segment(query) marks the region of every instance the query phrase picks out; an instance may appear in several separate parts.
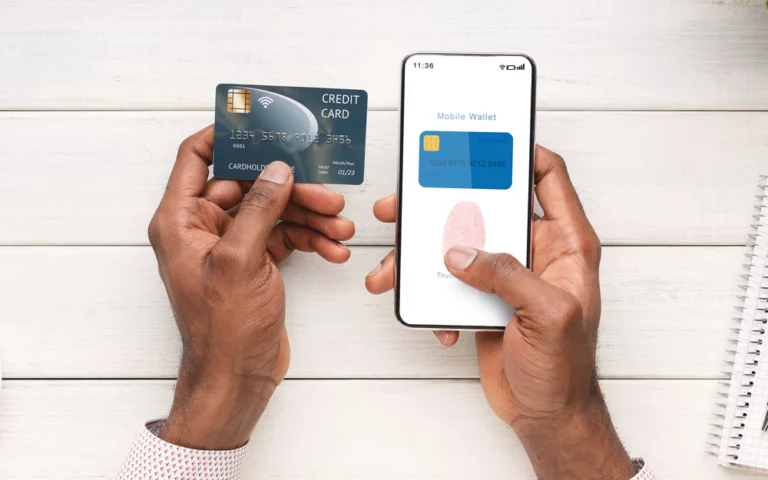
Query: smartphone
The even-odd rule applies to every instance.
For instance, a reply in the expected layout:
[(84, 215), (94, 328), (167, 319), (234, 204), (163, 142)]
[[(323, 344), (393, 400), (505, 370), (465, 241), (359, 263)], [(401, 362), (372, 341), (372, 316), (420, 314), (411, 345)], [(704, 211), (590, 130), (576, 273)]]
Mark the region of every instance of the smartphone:
[(415, 53), (406, 57), (402, 62), (400, 154), (396, 248), (395, 314), (406, 327), (463, 330), (505, 329), (514, 311), (497, 297), (471, 288), (452, 276), (445, 267), (444, 253), (453, 246), (467, 246), (492, 252), (507, 252), (530, 268), (533, 203), (533, 181), (536, 66), (529, 56), (522, 54), (483, 54)]

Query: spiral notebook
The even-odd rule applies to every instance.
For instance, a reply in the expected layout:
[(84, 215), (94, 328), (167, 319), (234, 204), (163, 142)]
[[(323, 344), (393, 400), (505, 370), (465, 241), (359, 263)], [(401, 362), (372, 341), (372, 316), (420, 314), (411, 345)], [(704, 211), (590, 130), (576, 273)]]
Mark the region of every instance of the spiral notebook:
[(724, 373), (730, 374), (730, 381), (723, 381), (717, 404), (719, 408), (717, 415), (718, 420), (710, 433), (713, 439), (708, 444), (723, 465), (768, 470), (768, 176), (761, 176), (758, 188), (747, 249), (744, 259), (739, 291), (733, 315), (730, 321), (727, 366)]

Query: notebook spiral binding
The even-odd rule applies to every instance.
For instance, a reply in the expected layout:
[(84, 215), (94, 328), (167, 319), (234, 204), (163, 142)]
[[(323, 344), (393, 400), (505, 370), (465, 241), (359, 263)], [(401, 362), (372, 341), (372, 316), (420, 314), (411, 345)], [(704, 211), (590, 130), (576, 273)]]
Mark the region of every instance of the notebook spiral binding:
[[(762, 175), (758, 184), (761, 193), (757, 194), (752, 217), (753, 221), (742, 268), (736, 301), (729, 323), (726, 353), (728, 360), (724, 361), (721, 373), (727, 375), (730, 379), (720, 381), (717, 393), (716, 409), (705, 451), (710, 454), (727, 458), (730, 463), (738, 461), (744, 430), (758, 366), (762, 360), (768, 362), (768, 353), (761, 358), (764, 349), (768, 350), (768, 307), (765, 302), (768, 298), (768, 269), (762, 269), (762, 275), (754, 275), (753, 269), (765, 266), (754, 262), (765, 257), (765, 252), (768, 248), (768, 216), (762, 212), (767, 204), (764, 200), (768, 194), (768, 175)], [(745, 357), (741, 371), (735, 369), (737, 355)], [(758, 307), (749, 309), (746, 304), (748, 298), (755, 299), (757, 297)]]

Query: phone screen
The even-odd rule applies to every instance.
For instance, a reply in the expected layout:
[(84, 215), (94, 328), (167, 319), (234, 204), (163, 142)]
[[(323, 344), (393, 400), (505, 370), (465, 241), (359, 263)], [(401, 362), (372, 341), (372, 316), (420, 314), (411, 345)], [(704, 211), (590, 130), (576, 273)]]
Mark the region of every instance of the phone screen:
[(445, 267), (444, 254), (450, 247), (462, 245), (493, 252), (508, 252), (529, 267), (532, 204), (533, 128), (535, 109), (535, 64), (526, 55), (413, 54), (404, 60), (402, 78), (401, 121), (401, 158), (398, 203), (396, 313), (401, 322), (414, 327), (483, 329), (506, 327), (513, 311), (495, 296), (477, 291), (454, 278)]

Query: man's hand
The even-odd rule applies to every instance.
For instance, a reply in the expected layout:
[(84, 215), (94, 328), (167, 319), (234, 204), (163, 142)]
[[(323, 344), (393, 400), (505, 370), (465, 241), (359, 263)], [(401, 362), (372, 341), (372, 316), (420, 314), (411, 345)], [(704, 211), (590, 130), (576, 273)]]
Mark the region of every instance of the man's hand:
[[(534, 220), (532, 272), (509, 254), (493, 254), (457, 246), (446, 253), (445, 265), (456, 278), (484, 292), (495, 294), (516, 310), (504, 333), (482, 332), (475, 334), (482, 387), (492, 408), (499, 417), (514, 428), (525, 448), (539, 479), (578, 479), (627, 480), (635, 475), (635, 468), (616, 435), (598, 385), (595, 370), (595, 351), (600, 312), (599, 268), (600, 243), (583, 210), (561, 157), (546, 149), (537, 146), (535, 164), (536, 193), (545, 215)], [(371, 293), (380, 293), (394, 286), (394, 261), (391, 253), (365, 280)], [(381, 221), (395, 221), (397, 198), (390, 196), (375, 203), (374, 213)], [(457, 341), (459, 332), (436, 332), (442, 344), (451, 345)]]
[(317, 253), (328, 261), (341, 264), (349, 258), (350, 251), (338, 242), (353, 237), (355, 224), (338, 216), (344, 206), (344, 198), (321, 185), (294, 185), (292, 170), (282, 162), (271, 163), (252, 185), (228, 180), (207, 180), (212, 156), (213, 128), (207, 127), (182, 143), (164, 196), (149, 226), (149, 235), (183, 343), (182, 359), (172, 409), (160, 435), (163, 440), (182, 446), (199, 449), (232, 449), (246, 443), (271, 394), (285, 376), (289, 362), (289, 348), (285, 325), (285, 295), (283, 282), (277, 267), (294, 249)]

